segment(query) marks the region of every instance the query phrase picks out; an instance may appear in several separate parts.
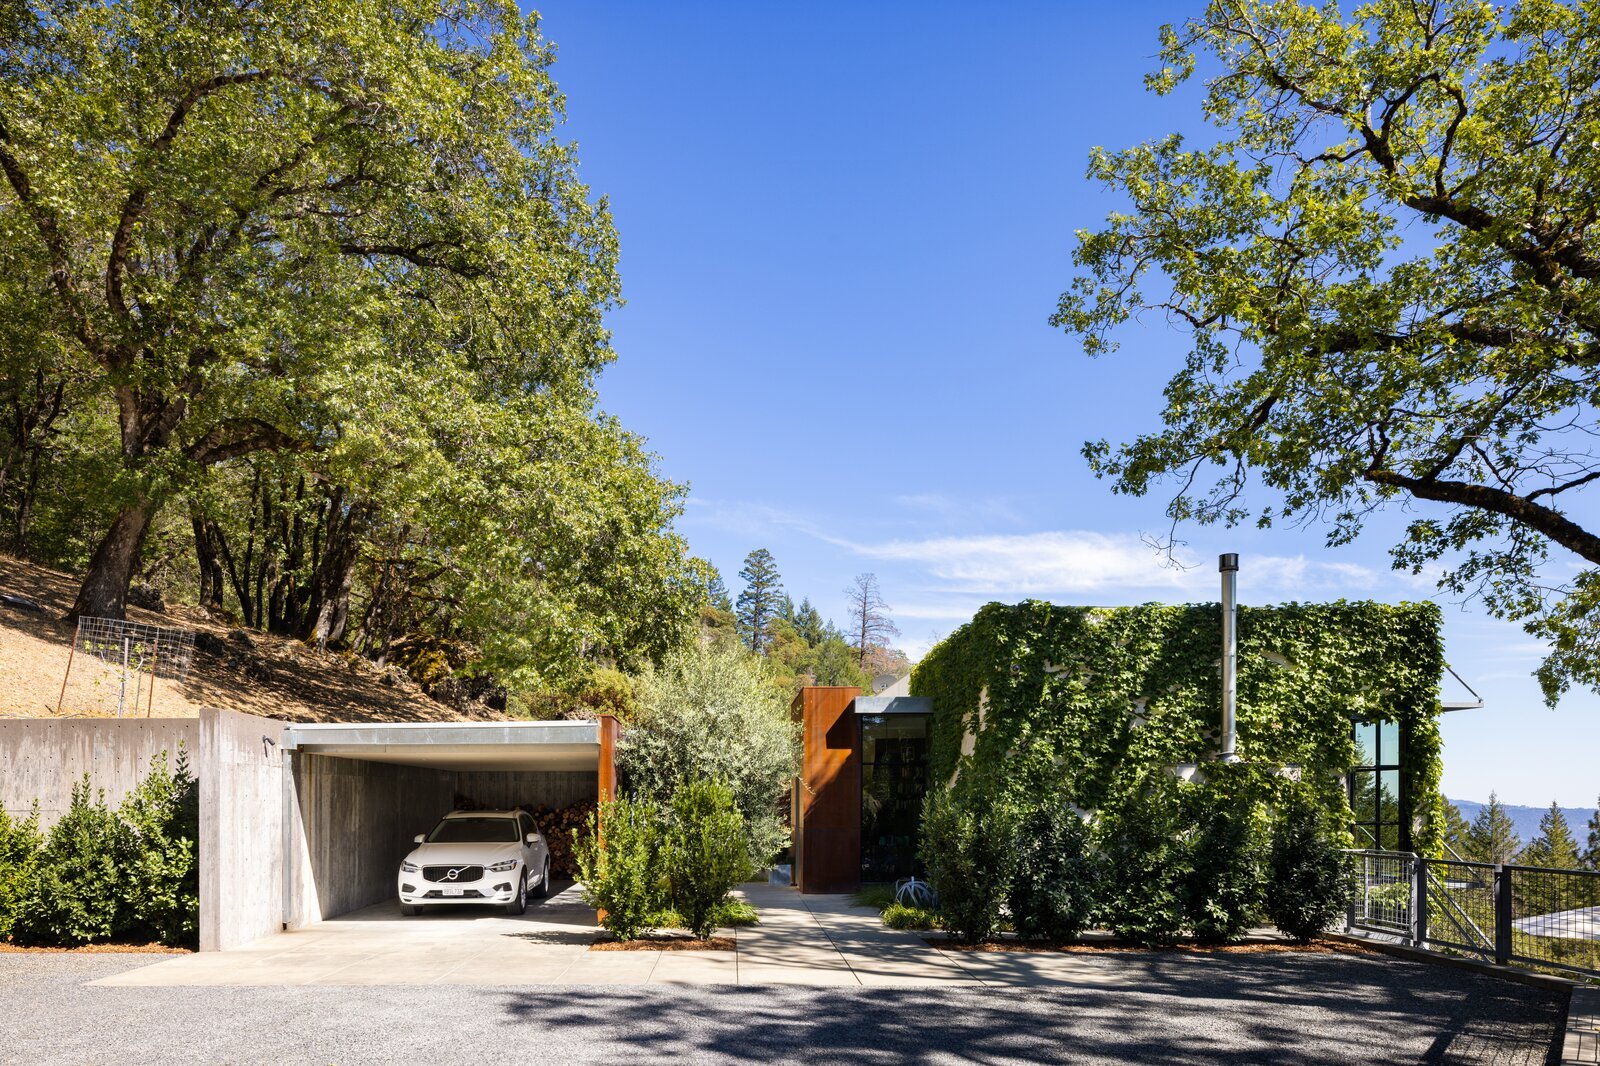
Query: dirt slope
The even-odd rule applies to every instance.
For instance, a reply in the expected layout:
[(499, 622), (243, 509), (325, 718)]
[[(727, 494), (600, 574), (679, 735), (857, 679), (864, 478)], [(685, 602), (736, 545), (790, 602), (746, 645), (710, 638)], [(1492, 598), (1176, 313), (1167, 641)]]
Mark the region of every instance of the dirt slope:
[[(195, 608), (174, 606), (161, 613), (129, 608), (128, 621), (193, 630), (200, 635), (186, 681), (148, 679), (82, 654), (74, 655), (61, 711), (64, 716), (115, 716), (120, 702), (126, 714), (160, 717), (194, 717), (201, 706), (215, 706), (297, 721), (407, 721), (463, 719), (464, 715), (427, 697), (407, 679), (390, 680), (364, 660), (351, 660), (286, 639), (250, 632), (247, 642), (229, 638), (230, 628)], [(0, 602), (0, 717), (45, 717), (55, 715), (73, 642), (74, 626), (61, 621), (76, 593), (75, 577), (0, 554), (0, 593), (29, 598), (46, 608), (40, 613)]]

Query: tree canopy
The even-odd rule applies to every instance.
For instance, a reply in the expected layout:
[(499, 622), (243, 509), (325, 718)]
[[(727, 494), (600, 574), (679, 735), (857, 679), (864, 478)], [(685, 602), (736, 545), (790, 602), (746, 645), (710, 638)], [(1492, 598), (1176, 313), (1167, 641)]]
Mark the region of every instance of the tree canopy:
[[(684, 489), (659, 478), (643, 442), (595, 408), (595, 376), (613, 357), (602, 316), (619, 301), (616, 236), (607, 207), (578, 180), (573, 146), (556, 136), (565, 103), (550, 74), (555, 49), (511, 0), (294, 0), (202, 5), (155, 3), (7, 4), (0, 15), (0, 352), (9, 422), (0, 470), (0, 495), (19, 550), (34, 550), (48, 531), (56, 560), (88, 568), (73, 613), (120, 617), (131, 578), (151, 561), (147, 540), (189, 546), (201, 600), (257, 626), (323, 642), (347, 640), (378, 656), (417, 631), (468, 644), (490, 669), (548, 683), (575, 675), (584, 661), (656, 658), (691, 632), (709, 574), (671, 529)], [(44, 531), (24, 516), (44, 508), (56, 516)]]
[[(1600, 133), (1600, 8), (1588, 3), (1376, 0), (1347, 17), (1336, 7), (1285, 0), (1213, 0), (1197, 19), (1162, 30), (1161, 65), (1145, 82), (1165, 95), (1204, 71), (1203, 115), (1221, 131), (1214, 143), (1191, 144), (1174, 134), (1119, 152), (1095, 150), (1088, 173), (1130, 201), (1098, 230), (1081, 232), (1075, 260), (1081, 270), (1053, 317), (1094, 355), (1115, 350), (1122, 327), (1156, 317), (1187, 333), (1191, 352), (1166, 386), (1161, 428), (1126, 443), (1092, 442), (1084, 448), (1093, 469), (1123, 492), (1142, 496), (1163, 481), (1177, 486), (1167, 512), (1174, 522), (1328, 522), (1330, 544), (1350, 541), (1379, 508), (1424, 502), (1393, 551), (1395, 564), (1418, 573), (1444, 567), (1443, 589), (1481, 596), (1489, 609), (1553, 643), (1539, 678), (1551, 702), (1571, 683), (1600, 686), (1600, 537), (1581, 505), (1600, 472), (1595, 404), (1600, 391), (1600, 251), (1594, 240), (1600, 185), (1590, 158)], [(1268, 488), (1270, 499), (1246, 500), (1253, 478)]]

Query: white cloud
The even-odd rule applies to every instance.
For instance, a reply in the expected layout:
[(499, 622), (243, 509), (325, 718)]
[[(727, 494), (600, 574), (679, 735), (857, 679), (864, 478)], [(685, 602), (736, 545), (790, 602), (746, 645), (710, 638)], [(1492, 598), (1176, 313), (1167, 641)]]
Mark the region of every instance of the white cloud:
[[(1087, 531), (1046, 531), (1026, 534), (991, 534), (866, 543), (825, 538), (865, 557), (920, 569), (937, 582), (938, 591), (966, 593), (986, 598), (1041, 596), (1090, 596), (1108, 600), (1146, 594), (1185, 598), (1214, 598), (1218, 584), (1216, 572), (1191, 554), (1181, 555), (1173, 566), (1162, 552), (1134, 534), (1110, 534)], [(1341, 562), (1321, 562), (1298, 556), (1247, 556), (1241, 579), (1256, 600), (1263, 591), (1297, 598), (1311, 592), (1322, 594), (1369, 590), (1379, 586), (1381, 576), (1367, 567)], [(898, 609), (909, 617), (947, 618), (956, 616), (957, 603), (934, 603)]]

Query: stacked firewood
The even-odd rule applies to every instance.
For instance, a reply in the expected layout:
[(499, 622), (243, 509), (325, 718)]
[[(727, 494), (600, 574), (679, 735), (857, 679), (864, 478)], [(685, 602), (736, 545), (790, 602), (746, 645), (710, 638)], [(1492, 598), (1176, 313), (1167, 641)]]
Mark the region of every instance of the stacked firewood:
[(562, 809), (554, 809), (542, 806), (528, 808), (544, 836), (548, 845), (553, 874), (563, 877), (575, 877), (578, 872), (573, 854), (573, 833), (587, 833), (589, 816), (596, 806), (595, 801), (585, 801)]

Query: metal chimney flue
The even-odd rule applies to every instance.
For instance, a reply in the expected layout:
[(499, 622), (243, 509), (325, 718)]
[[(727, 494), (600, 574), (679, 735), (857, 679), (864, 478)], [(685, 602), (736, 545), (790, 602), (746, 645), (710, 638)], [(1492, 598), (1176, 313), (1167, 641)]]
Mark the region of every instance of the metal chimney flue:
[(1222, 732), (1219, 759), (1227, 764), (1242, 761), (1236, 751), (1237, 731), (1237, 670), (1238, 648), (1237, 621), (1237, 590), (1238, 554), (1226, 553), (1219, 556), (1219, 571), (1221, 575), (1222, 641), (1221, 669), (1222, 681)]

